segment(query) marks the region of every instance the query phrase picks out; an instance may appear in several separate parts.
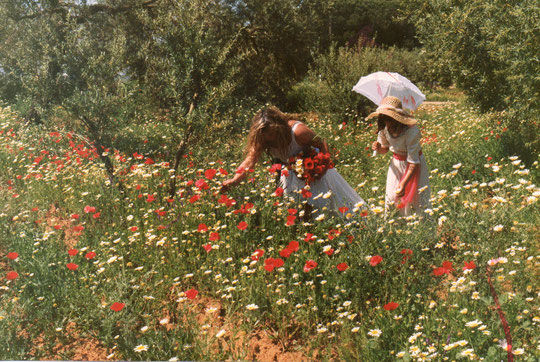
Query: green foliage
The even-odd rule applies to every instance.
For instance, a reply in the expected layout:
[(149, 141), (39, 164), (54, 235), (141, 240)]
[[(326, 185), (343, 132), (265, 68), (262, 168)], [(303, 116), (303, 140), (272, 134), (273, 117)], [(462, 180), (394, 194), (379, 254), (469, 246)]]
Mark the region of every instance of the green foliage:
[(432, 0), (428, 1), (411, 1), (409, 11), (413, 16), (421, 42), (434, 68), (442, 69), (450, 73), (456, 84), (468, 94), (473, 102), (479, 105), (483, 111), (494, 109), (511, 111), (509, 126), (522, 139), (520, 143), (527, 146), (527, 152), (536, 152), (538, 148), (537, 132), (531, 131), (537, 129), (540, 100), (540, 60), (538, 54), (540, 54), (540, 9), (537, 2), (528, 0), (500, 1), (485, 1), (481, 0), (469, 1)]
[(400, 73), (419, 86), (430, 84), (432, 80), (426, 77), (423, 58), (417, 50), (410, 51), (392, 47), (386, 49), (373, 47), (359, 47), (355, 49), (341, 48), (332, 48), (329, 53), (316, 58), (306, 78), (301, 82), (294, 86), (289, 95), (290, 101), (294, 106), (304, 111), (315, 110), (322, 113), (329, 114), (339, 120), (349, 119), (367, 115), (373, 109), (374, 104), (365, 97), (353, 92), (352, 88), (362, 76), (381, 70)]
[(414, 25), (405, 19), (398, 18), (399, 12), (404, 6), (401, 0), (380, 1), (374, 0), (361, 1), (353, 0), (334, 0), (328, 1), (317, 0), (301, 2), (300, 9), (307, 14), (309, 20), (306, 24), (306, 29), (311, 30), (318, 46), (318, 53), (324, 53), (333, 44), (340, 46), (354, 46), (360, 42), (366, 44), (374, 43), (380, 46), (396, 46), (410, 49), (418, 45), (414, 37)]

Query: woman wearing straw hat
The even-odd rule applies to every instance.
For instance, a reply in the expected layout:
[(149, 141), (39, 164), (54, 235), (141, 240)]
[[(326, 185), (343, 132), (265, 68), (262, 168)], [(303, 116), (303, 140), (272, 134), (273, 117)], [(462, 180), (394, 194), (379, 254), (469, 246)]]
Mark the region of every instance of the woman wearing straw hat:
[(393, 154), (388, 171), (386, 186), (386, 196), (385, 200), (387, 211), (393, 204), (399, 209), (402, 216), (408, 216), (416, 213), (422, 216), (424, 210), (430, 206), (429, 170), (420, 145), (421, 133), (416, 124), (417, 120), (413, 118), (403, 110), (401, 101), (397, 97), (388, 96), (383, 99), (375, 112), (369, 115), (367, 119), (377, 116), (378, 122), (378, 138), (372, 145), (372, 149), (383, 155), (390, 150)]

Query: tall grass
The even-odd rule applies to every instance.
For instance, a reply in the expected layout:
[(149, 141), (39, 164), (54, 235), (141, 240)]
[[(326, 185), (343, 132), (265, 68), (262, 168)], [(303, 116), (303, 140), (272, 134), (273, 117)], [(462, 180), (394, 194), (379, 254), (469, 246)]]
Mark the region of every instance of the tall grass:
[[(225, 196), (219, 195), (220, 182), (234, 173), (242, 155), (240, 135), (233, 148), (206, 144), (185, 159), (177, 178), (180, 188), (172, 200), (168, 194), (169, 166), (156, 158), (110, 151), (125, 186), (124, 193), (109, 185), (92, 149), (67, 134), (22, 127), (18, 116), (4, 107), (0, 117), (1, 282), (0, 330), (0, 359), (72, 358), (72, 349), (59, 356), (55, 347), (81, 341), (71, 330), (96, 341), (107, 354), (102, 359), (161, 360), (170, 359), (195, 360), (258, 359), (257, 354), (249, 351), (250, 336), (270, 333), (281, 351), (297, 351), (313, 359), (395, 360), (481, 358), (500, 361), (508, 352), (499, 346), (505, 337), (486, 276), (488, 270), (512, 333), (514, 352), (531, 361), (538, 358), (538, 239), (538, 161), (529, 167), (504, 149), (505, 128), (461, 103), (418, 111), (423, 137), (423, 149), (430, 167), (433, 206), (428, 220), (403, 219), (394, 214), (383, 218), (384, 188), (388, 157), (370, 157), (374, 126), (347, 123), (338, 125), (325, 116), (307, 119), (308, 124), (337, 148), (336, 168), (368, 203), (369, 215), (333, 216), (327, 211), (324, 219), (285, 225), (289, 215), (299, 216), (303, 206), (274, 195), (275, 186), (268, 162), (257, 168), (243, 184)], [(297, 240), (299, 248), (286, 257), (279, 253)], [(284, 265), (265, 269), (271, 259), (281, 259)], [(9, 271), (17, 271), (18, 277), (9, 281), (6, 277)], [(317, 266), (305, 272), (306, 262), (315, 261)], [(376, 266), (370, 263), (374, 255), (383, 258)], [(445, 265), (445, 273), (436, 276), (433, 271)], [(15, 251), (19, 256), (13, 260), (6, 257)], [(242, 221), (248, 223), (245, 231), (238, 227)], [(69, 262), (78, 265), (77, 270), (68, 269)], [(346, 262), (345, 271), (336, 268)]]

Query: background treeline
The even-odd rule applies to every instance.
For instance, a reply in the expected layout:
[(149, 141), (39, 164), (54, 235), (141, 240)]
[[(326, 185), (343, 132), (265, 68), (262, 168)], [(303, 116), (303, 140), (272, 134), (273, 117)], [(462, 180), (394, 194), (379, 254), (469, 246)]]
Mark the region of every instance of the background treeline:
[[(400, 72), (427, 91), (431, 86), (457, 84), (484, 110), (505, 111), (504, 116), (516, 131), (514, 142), (524, 142), (530, 151), (537, 148), (536, 126), (539, 101), (539, 7), (535, 1), (460, 1), (438, 0), (421, 1), (297, 0), (96, 0), (0, 1), (0, 96), (4, 103), (15, 106), (30, 123), (78, 132), (103, 151), (113, 147), (124, 151), (139, 150), (157, 153), (176, 164), (187, 148), (191, 149), (203, 136), (228, 135), (243, 129), (255, 108), (269, 102), (289, 111), (316, 111), (327, 114), (340, 121), (361, 120), (373, 104), (350, 89), (361, 76), (379, 70)], [(105, 153), (100, 152), (112, 178), (114, 173)]]

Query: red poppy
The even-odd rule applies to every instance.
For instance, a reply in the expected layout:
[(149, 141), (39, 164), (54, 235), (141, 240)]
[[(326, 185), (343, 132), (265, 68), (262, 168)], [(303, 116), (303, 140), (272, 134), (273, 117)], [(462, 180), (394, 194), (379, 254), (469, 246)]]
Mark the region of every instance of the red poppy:
[(219, 233), (215, 232), (211, 232), (209, 235), (209, 240), (211, 241), (215, 241), (220, 240), (220, 236)]
[(78, 254), (78, 250), (73, 248), (69, 250), (68, 249), (68, 254), (71, 256), (76, 256)]
[(87, 206), (89, 205), (85, 206), (84, 211), (86, 213), (95, 213), (96, 211), (95, 207), (91, 206)]
[(273, 164), (269, 170), (270, 173), (274, 173), (278, 171), (279, 170), (281, 170), (282, 166), (281, 164)]
[(388, 311), (391, 311), (396, 309), (399, 305), (399, 304), (395, 302), (391, 302), (383, 306), (384, 309)]
[(303, 270), (304, 272), (308, 272), (317, 267), (318, 263), (312, 260), (307, 260), (305, 264)]
[(301, 191), (302, 197), (305, 198), (310, 198), (312, 195), (312, 193), (308, 190), (304, 188)]
[(237, 226), (238, 229), (243, 231), (247, 229), (248, 225), (245, 221), (241, 221)]
[(92, 251), (91, 251), (87, 253), (86, 253), (84, 257), (89, 260), (92, 259), (96, 256), (96, 253)]
[(155, 199), (154, 195), (151, 194), (150, 196), (149, 194), (146, 200), (148, 202), (153, 202)]
[(11, 260), (14, 260), (18, 258), (19, 254), (16, 252), (10, 252), (7, 254), (7, 258)]
[(297, 209), (291, 208), (289, 208), (288, 211), (289, 215), (296, 215), (297, 213)]
[(76, 220), (79, 219), (80, 215), (78, 214), (73, 214), (72, 213), (71, 218)]
[(379, 264), (383, 259), (381, 256), (377, 255), (373, 256), (372, 256), (369, 263), (370, 263), (371, 266), (375, 266)]
[(78, 232), (82, 232), (84, 230), (84, 226), (80, 225), (76, 226), (73, 229), (73, 231)]
[(272, 258), (267, 258), (265, 261), (265, 267), (264, 265), (265, 270), (269, 271), (269, 272), (273, 271), (274, 268), (278, 268), (284, 265), (284, 263), (283, 259), (277, 258), (276, 259)]
[(61, 225), (54, 225), (54, 229), (57, 230), (61, 229)]
[(274, 194), (275, 196), (280, 197), (283, 195), (284, 191), (284, 189), (280, 187), (277, 187)]
[(287, 217), (286, 226), (290, 226), (295, 224), (295, 222), (296, 216), (292, 215), (288, 215)]
[(446, 269), (448, 272), (449, 273), (453, 271), (454, 271), (452, 264), (453, 263), (449, 261), (445, 261), (442, 263), (442, 267)]
[(335, 250), (332, 248), (324, 252), (326, 253), (326, 254), (330, 256), (333, 255), (333, 254)]
[(261, 249), (256, 249), (252, 255), (251, 254), (251, 259), (254, 260), (259, 260), (259, 258), (263, 256), (265, 252)]
[(277, 268), (278, 268), (284, 265), (284, 260), (280, 258), (274, 258), (273, 261), (273, 265)]
[(114, 311), (114, 312), (118, 312), (122, 310), (125, 306), (125, 303), (115, 302), (110, 307), (110, 309)]
[(212, 245), (210, 244), (207, 244), (203, 245), (203, 247), (207, 253), (211, 251), (212, 249)]
[(219, 170), (220, 174), (224, 175), (224, 176), (228, 175), (228, 173), (225, 169), (221, 168)]
[(293, 240), (293, 241), (290, 242), (287, 247), (291, 249), (293, 251), (298, 251), (299, 249), (299, 244), (298, 242)]
[(38, 207), (35, 207), (30, 210), (33, 212), (37, 212), (39, 210)]
[(136, 226), (132, 226), (129, 230), (133, 232), (136, 232), (138, 229), (138, 227)]
[(195, 182), (195, 186), (201, 190), (207, 190), (209, 187), (205, 180), (201, 179), (200, 179)]
[(187, 291), (186, 290), (185, 294), (187, 298), (192, 300), (198, 295), (198, 291), (195, 289), (191, 289)]
[(450, 261), (444, 261), (442, 265), (442, 267), (438, 267), (433, 270), (433, 274), (436, 276), (439, 276), (445, 274), (449, 274), (454, 270)]
[(476, 265), (474, 261), (470, 261), (470, 262), (465, 261), (464, 265), (463, 270), (472, 270), (476, 268)]
[(214, 169), (210, 169), (206, 170), (204, 174), (206, 178), (210, 180), (216, 175), (217, 171)]
[(218, 203), (220, 203), (225, 205), (228, 207), (232, 206), (232, 205), (236, 204), (236, 201), (232, 198), (228, 198), (228, 196), (224, 194), (221, 194), (220, 199), (218, 199)]
[(78, 269), (78, 265), (74, 263), (70, 263), (66, 264), (66, 266), (68, 269), (73, 271)]
[(20, 275), (15, 271), (11, 271), (7, 273), (6, 278), (9, 280), (14, 280)]
[(202, 223), (198, 225), (198, 231), (200, 232), (204, 232), (208, 231), (208, 227), (203, 223)]
[(285, 170), (282, 170), (281, 175), (285, 177), (288, 177), (289, 175), (289, 171), (287, 169), (283, 169)]
[(153, 159), (149, 158), (147, 158), (144, 163), (148, 165), (154, 164), (155, 163)]
[(279, 252), (279, 255), (284, 258), (288, 258), (293, 252), (293, 250), (291, 248), (287, 247), (283, 249)]
[(344, 271), (348, 269), (349, 268), (348, 264), (343, 262), (343, 263), (336, 264), (338, 265), (336, 266), (339, 271)]
[(314, 167), (314, 163), (312, 159), (310, 158), (305, 158), (304, 161), (304, 168), (307, 170), (312, 170)]
[(347, 207), (339, 207), (338, 210), (342, 213), (344, 214), (345, 213), (350, 209)]
[(100, 212), (96, 212), (93, 216), (94, 219), (98, 219), (101, 215), (101, 213)]
[(446, 273), (447, 270), (446, 269), (441, 267), (438, 267), (433, 270), (433, 274), (436, 276), (440, 276)]
[(161, 217), (163, 217), (168, 213), (164, 210), (155, 210), (156, 214)]
[(306, 233), (306, 237), (304, 239), (305, 242), (309, 242), (315, 239), (314, 235), (310, 233)]
[(199, 200), (200, 199), (200, 195), (196, 195), (192, 196), (189, 200), (190, 203), (193, 203)]

